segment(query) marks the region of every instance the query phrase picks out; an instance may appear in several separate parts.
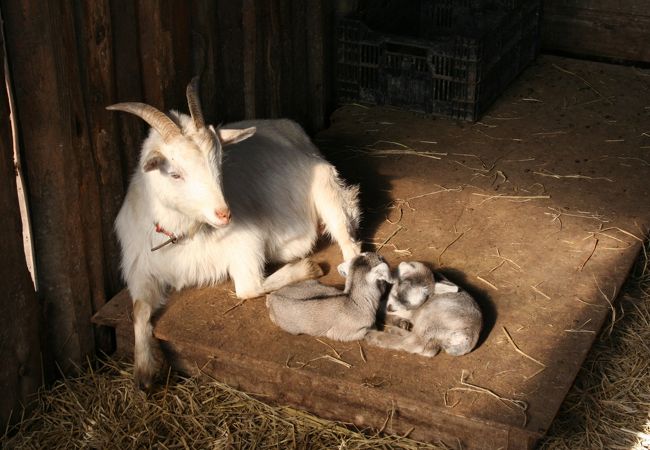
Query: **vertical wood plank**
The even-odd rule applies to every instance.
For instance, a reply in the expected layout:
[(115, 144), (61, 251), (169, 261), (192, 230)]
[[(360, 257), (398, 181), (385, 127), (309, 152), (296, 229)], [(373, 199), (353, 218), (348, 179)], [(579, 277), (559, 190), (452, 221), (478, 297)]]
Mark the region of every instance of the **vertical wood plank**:
[(324, 31), (323, 0), (307, 0), (307, 14), (306, 18), (307, 42), (308, 42), (307, 51), (308, 93), (307, 97), (309, 101), (309, 113), (308, 128), (312, 133), (323, 128), (325, 123), (325, 115), (324, 68)]
[(306, 14), (307, 12), (306, 1), (298, 0), (293, 0), (291, 13), (292, 47), (292, 66), (293, 104), (292, 111), (294, 119), (306, 127), (308, 127), (308, 98), (309, 94), (307, 76), (307, 68), (308, 62), (307, 45)]
[(191, 53), (190, 18), (189, 13), (191, 5), (187, 2), (176, 2), (172, 0), (139, 0), (137, 11), (143, 85), (145, 102), (165, 111), (170, 109), (187, 110), (185, 102), (185, 88), (191, 77)]
[(277, 10), (279, 35), (280, 55), (280, 59), (279, 64), (280, 68), (279, 81), (278, 87), (280, 91), (280, 116), (296, 119), (296, 114), (293, 108), (294, 94), (293, 73), (299, 69), (294, 66), (292, 58), (292, 41), (291, 14), (292, 0), (279, 0)]
[[(139, 41), (136, 4), (131, 0), (110, 0), (111, 11), (112, 37), (114, 63), (115, 87), (115, 102), (138, 101), (144, 100), (140, 59)], [(113, 121), (118, 124), (117, 141), (121, 156), (124, 187), (125, 189), (138, 161), (141, 143), (144, 137), (145, 126), (143, 122), (137, 121), (125, 114), (114, 114)]]
[(265, 63), (267, 75), (267, 111), (268, 117), (276, 118), (280, 116), (281, 106), (280, 98), (283, 93), (281, 90), (281, 50), (282, 40), (280, 25), (281, 4), (280, 0), (268, 0), (268, 5), (266, 21), (267, 26), (266, 28), (268, 36), (266, 42)]
[[(102, 237), (104, 261), (104, 283), (108, 296), (116, 294), (121, 286), (119, 271), (120, 250), (113, 233), (113, 223), (121, 205), (124, 195), (124, 180), (120, 150), (116, 139), (118, 131), (115, 115), (104, 108), (115, 101), (114, 66), (112, 40), (112, 27), (108, 0), (99, 0), (91, 2), (79, 2), (80, 56), (83, 60), (81, 67), (86, 68), (81, 72), (84, 89), (87, 119), (98, 184), (100, 195)], [(95, 311), (102, 305), (93, 304)]]
[(326, 0), (322, 0), (322, 17), (323, 28), (322, 32), (323, 48), (323, 64), (321, 70), (323, 77), (323, 98), (322, 102), (323, 114), (323, 123), (319, 125), (319, 130), (329, 126), (329, 118), (336, 107), (335, 90), (335, 66), (336, 51), (335, 32), (335, 7), (334, 3)]
[(216, 28), (217, 54), (218, 63), (213, 74), (216, 80), (216, 114), (217, 120), (226, 122), (240, 120), (246, 117), (246, 104), (244, 50), (245, 46), (243, 22), (243, 0), (217, 0), (217, 19), (218, 23)]
[(269, 6), (270, 0), (256, 0), (254, 12), (255, 15), (253, 31), (255, 35), (255, 53), (254, 68), (255, 90), (254, 103), (255, 101), (255, 118), (269, 118), (269, 96), (270, 92), (269, 79), (270, 74), (267, 55), (270, 49), (270, 42), (272, 38), (269, 32)]
[(214, 124), (217, 119), (217, 79), (215, 75), (217, 71), (217, 47), (219, 43), (217, 39), (217, 3), (210, 0), (194, 0), (193, 5), (193, 11), (191, 15), (192, 23), (192, 29), (193, 75), (201, 75), (200, 94), (204, 117), (208, 123)]
[(4, 42), (0, 32), (0, 79), (3, 83), (0, 89), (0, 139), (0, 227), (3, 231), (2, 256), (3, 262), (0, 266), (0, 343), (0, 425), (4, 430), (12, 416), (15, 423), (20, 417), (22, 406), (26, 405), (41, 383), (40, 334), (40, 309), (24, 256), (22, 230), (15, 178), (11, 125), (9, 120), (10, 110), (8, 99), (4, 84), (5, 77), (4, 66)]
[(244, 44), (243, 49), (244, 91), (244, 100), (245, 118), (251, 119), (256, 117), (256, 97), (257, 93), (256, 88), (256, 55), (257, 41), (256, 4), (255, 0), (243, 0), (242, 20), (243, 22), (243, 40)]
[(184, 112), (188, 112), (186, 100), (186, 88), (188, 83), (195, 74), (193, 70), (192, 61), (192, 49), (191, 16), (192, 6), (191, 2), (171, 0), (165, 12), (163, 26), (169, 29), (172, 37), (173, 49), (173, 78), (171, 82), (171, 89), (167, 94), (167, 102), (175, 108)]
[(30, 199), (37, 270), (39, 274), (39, 294), (47, 321), (44, 333), (49, 348), (45, 350), (59, 365), (64, 372), (70, 372), (94, 351), (94, 335), (89, 321), (92, 311), (92, 299), (99, 291), (97, 279), (103, 275), (97, 189), (80, 88), (73, 15), (69, 4), (29, 0), (15, 1), (2, 0), (2, 6), (6, 27), (7, 44), (15, 90), (19, 127), (23, 145), (23, 160)]

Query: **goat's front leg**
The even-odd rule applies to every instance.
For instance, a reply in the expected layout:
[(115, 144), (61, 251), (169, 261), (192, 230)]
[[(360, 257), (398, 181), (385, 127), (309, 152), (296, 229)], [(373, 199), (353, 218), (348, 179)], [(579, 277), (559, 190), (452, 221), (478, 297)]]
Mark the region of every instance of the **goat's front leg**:
[(229, 268), (229, 274), (235, 285), (236, 294), (238, 298), (250, 298), (259, 297), (293, 283), (304, 280), (322, 276), (323, 272), (317, 264), (308, 259), (304, 259), (291, 263), (286, 264), (266, 278), (264, 277), (263, 264), (257, 256), (251, 255), (247, 258), (245, 255), (241, 255)]
[(358, 228), (361, 214), (358, 204), (358, 187), (346, 187), (334, 168), (328, 164), (321, 164), (314, 167), (312, 186), (312, 196), (315, 208), (327, 231), (340, 247), (345, 262), (361, 253), (361, 244), (354, 239)]
[(151, 320), (153, 315), (162, 303), (162, 293), (159, 289), (150, 287), (143, 289), (132, 289), (133, 303), (133, 317), (135, 341), (134, 354), (134, 378), (136, 385), (141, 389), (146, 390), (150, 389), (163, 364), (164, 358), (158, 342), (153, 335), (153, 326)]

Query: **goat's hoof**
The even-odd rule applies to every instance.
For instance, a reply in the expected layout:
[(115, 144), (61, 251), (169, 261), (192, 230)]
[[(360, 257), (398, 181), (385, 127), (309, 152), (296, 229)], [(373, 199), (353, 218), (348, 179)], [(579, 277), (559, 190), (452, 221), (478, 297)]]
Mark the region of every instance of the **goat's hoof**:
[(407, 331), (411, 331), (412, 329), (412, 324), (410, 321), (403, 319), (398, 321), (397, 326), (402, 329)]
[(437, 355), (440, 351), (440, 347), (435, 346), (437, 347), (425, 347), (420, 353), (421, 356), (427, 357), (431, 358), (437, 356)]
[(134, 371), (134, 378), (135, 386), (142, 391), (147, 392), (151, 391), (158, 373), (156, 372), (152, 372), (145, 368), (136, 367)]
[(375, 346), (379, 346), (380, 338), (382, 332), (376, 331), (370, 331), (364, 336), (364, 341), (371, 345)]
[(134, 380), (136, 387), (143, 391), (149, 392), (153, 387), (161, 371), (164, 364), (164, 357), (162, 352), (158, 345), (153, 345), (148, 356), (144, 361), (136, 361), (134, 369)]

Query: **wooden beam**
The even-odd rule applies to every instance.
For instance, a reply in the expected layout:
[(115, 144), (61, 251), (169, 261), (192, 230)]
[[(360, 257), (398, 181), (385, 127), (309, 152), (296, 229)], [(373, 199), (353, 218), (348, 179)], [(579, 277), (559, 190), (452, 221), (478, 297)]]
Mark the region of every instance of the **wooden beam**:
[[(638, 2), (627, 2), (624, 7), (612, 7), (610, 2), (601, 1), (565, 2), (557, 0), (552, 0), (545, 3), (542, 25), (542, 48), (548, 51), (557, 51), (584, 56), (592, 56), (617, 60), (650, 62), (650, 13), (647, 9), (639, 11)], [(597, 8), (610, 8), (605, 10)]]
[(0, 227), (3, 231), (2, 256), (3, 261), (0, 268), (0, 346), (0, 426), (4, 429), (12, 417), (11, 422), (19, 421), (22, 407), (27, 404), (40, 385), (42, 371), (40, 353), (40, 309), (26, 263), (23, 247), (22, 227), (17, 193), (9, 102), (4, 83), (5, 78), (4, 63), (4, 43), (0, 32), (0, 78), (3, 82), (0, 88), (0, 175)]

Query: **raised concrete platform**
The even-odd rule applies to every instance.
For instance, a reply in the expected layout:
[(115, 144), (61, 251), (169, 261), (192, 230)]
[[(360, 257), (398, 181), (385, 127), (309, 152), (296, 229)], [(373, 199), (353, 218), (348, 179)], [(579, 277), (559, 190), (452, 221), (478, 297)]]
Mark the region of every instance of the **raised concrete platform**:
[[(317, 143), (350, 181), (361, 183), (366, 218), (364, 229), (368, 249), (375, 247), (394, 265), (405, 259), (425, 260), (476, 295), (488, 319), (479, 347), (469, 355), (455, 358), (443, 354), (431, 359), (350, 343), (345, 344), (286, 334), (270, 323), (262, 299), (240, 302), (229, 293), (227, 286), (175, 293), (154, 330), (178, 368), (191, 374), (200, 370), (273, 403), (290, 404), (326, 417), (431, 441), (440, 441), (467, 449), (529, 449), (548, 428), (606, 317), (647, 233), (650, 216), (650, 73), (635, 69), (542, 56), (537, 65), (528, 69), (480, 123), (470, 124), (424, 118), (404, 112), (350, 105), (341, 109), (332, 117), (332, 127), (317, 137)], [(128, 353), (131, 344), (130, 299), (123, 292), (96, 315), (96, 322), (116, 327), (119, 349)], [(314, 257), (328, 272), (324, 280), (336, 285), (344, 282), (333, 269), (341, 261), (337, 247), (325, 246)]]

